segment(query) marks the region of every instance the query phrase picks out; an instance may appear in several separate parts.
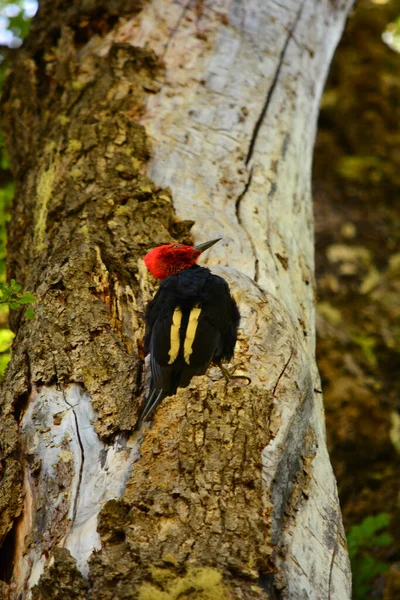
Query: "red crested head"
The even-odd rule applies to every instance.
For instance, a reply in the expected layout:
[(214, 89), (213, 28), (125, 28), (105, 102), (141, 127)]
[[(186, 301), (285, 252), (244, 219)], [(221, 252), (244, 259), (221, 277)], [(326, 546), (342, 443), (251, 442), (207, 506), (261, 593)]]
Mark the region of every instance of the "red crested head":
[(182, 270), (190, 267), (195, 264), (201, 252), (192, 247), (181, 244), (167, 244), (155, 248), (146, 254), (144, 261), (148, 269), (156, 278), (161, 280)]
[(168, 244), (157, 247), (145, 254), (144, 261), (148, 269), (156, 278), (161, 280), (171, 275), (173, 275), (196, 264), (199, 257), (202, 252), (221, 239), (220, 238), (193, 247), (181, 244)]

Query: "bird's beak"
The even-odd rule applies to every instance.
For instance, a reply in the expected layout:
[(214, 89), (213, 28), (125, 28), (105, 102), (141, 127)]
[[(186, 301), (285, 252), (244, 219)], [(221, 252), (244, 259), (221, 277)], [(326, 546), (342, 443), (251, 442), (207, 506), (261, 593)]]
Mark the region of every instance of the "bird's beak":
[(194, 250), (195, 249), (199, 251), (202, 252), (206, 250), (222, 239), (223, 238), (219, 238), (194, 246)]

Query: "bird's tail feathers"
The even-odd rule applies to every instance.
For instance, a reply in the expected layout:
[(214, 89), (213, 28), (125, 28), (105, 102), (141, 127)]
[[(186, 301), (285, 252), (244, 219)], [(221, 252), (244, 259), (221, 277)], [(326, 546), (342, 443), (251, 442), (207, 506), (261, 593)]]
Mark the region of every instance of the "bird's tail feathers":
[(143, 422), (149, 420), (152, 416), (156, 408), (161, 402), (167, 394), (163, 389), (159, 389), (153, 388), (150, 392), (149, 396), (144, 401), (140, 412), (137, 424), (137, 428), (140, 428)]

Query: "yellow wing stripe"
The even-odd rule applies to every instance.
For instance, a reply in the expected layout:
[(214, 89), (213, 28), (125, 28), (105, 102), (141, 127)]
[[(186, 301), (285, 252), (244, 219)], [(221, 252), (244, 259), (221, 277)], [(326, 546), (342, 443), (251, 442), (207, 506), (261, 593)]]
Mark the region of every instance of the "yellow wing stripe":
[(170, 341), (169, 360), (168, 364), (172, 364), (176, 359), (178, 355), (180, 346), (180, 329), (182, 318), (182, 312), (180, 307), (176, 307), (173, 314), (172, 323), (170, 333)]
[(190, 358), (193, 351), (193, 345), (198, 325), (199, 318), (201, 311), (198, 305), (191, 310), (189, 317), (184, 344), (184, 359), (189, 366), (190, 362)]

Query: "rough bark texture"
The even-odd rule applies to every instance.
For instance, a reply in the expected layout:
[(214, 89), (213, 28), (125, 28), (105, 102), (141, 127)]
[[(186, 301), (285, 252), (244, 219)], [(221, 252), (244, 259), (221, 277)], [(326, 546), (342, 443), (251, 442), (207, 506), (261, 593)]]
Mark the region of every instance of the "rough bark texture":
[[(196, 2), (59, 2), (43, 1), (30, 36), (12, 68), (3, 99), (4, 126), (17, 187), (9, 239), (9, 274), (38, 297), (35, 320), (13, 319), (16, 338), (11, 362), (3, 385), (1, 446), (3, 470), (0, 529), (3, 540), (3, 595), (38, 600), (63, 598), (166, 600), (188, 596), (205, 600), (228, 598), (350, 598), (350, 575), (335, 483), (326, 449), (322, 405), (314, 355), (313, 239), (310, 188), (310, 169), (319, 99), (329, 63), (350, 3), (304, 1)], [(177, 239), (189, 242), (192, 223), (196, 242), (221, 234), (225, 242), (210, 255), (210, 264), (229, 281), (242, 311), (240, 338), (234, 364), (245, 379), (226, 385), (215, 369), (162, 403), (151, 428), (132, 434), (145, 377), (141, 352), (143, 306), (155, 288), (140, 259), (151, 246)]]

